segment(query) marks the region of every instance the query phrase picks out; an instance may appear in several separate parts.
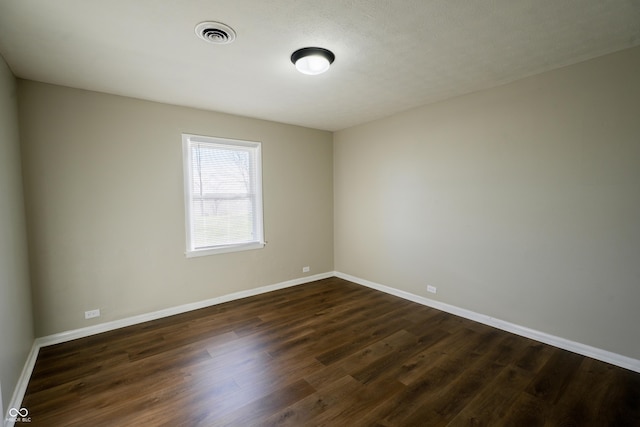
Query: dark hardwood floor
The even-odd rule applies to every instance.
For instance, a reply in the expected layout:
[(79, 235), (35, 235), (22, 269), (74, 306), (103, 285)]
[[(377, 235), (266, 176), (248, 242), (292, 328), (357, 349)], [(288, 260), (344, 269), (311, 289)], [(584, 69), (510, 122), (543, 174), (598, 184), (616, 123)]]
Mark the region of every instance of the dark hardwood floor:
[(23, 404), (31, 418), (30, 426), (267, 426), (275, 425), (376, 426), (640, 426), (640, 374), (523, 338), (336, 278), (331, 278), (113, 331), (41, 349)]

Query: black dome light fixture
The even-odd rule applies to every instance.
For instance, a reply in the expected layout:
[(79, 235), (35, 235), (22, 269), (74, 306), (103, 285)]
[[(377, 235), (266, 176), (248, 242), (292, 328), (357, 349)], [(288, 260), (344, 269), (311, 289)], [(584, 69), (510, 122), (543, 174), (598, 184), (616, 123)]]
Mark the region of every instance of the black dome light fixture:
[(335, 59), (335, 55), (330, 51), (326, 49), (317, 47), (306, 47), (295, 51), (291, 56), (291, 62), (295, 65), (297, 70), (304, 74), (313, 75), (317, 75), (326, 72)]

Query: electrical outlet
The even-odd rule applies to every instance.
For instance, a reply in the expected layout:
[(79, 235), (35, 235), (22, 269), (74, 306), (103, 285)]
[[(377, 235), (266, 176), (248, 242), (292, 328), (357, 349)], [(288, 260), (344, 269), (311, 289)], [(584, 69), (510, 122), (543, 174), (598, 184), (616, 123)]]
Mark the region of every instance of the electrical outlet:
[(93, 310), (85, 311), (85, 319), (89, 319), (93, 318), (100, 317), (100, 309), (97, 309)]
[(433, 286), (428, 285), (427, 288), (427, 292), (435, 294), (437, 293), (437, 288)]
[(310, 271), (310, 267), (309, 266), (305, 266), (304, 268), (303, 266), (302, 272), (305, 273), (309, 272)]

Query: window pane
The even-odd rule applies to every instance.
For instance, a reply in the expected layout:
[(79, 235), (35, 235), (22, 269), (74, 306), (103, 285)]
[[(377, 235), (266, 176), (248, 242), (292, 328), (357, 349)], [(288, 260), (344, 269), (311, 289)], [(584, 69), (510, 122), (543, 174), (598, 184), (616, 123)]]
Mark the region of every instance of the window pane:
[(200, 144), (194, 144), (191, 149), (193, 180), (192, 186), (194, 195), (229, 193), (249, 193), (251, 188), (250, 175), (252, 169), (250, 152), (244, 150), (228, 149)]
[(227, 245), (255, 241), (253, 222), (253, 207), (250, 199), (234, 199), (230, 200), (220, 199), (192, 200), (192, 216), (194, 223), (194, 240), (193, 244), (195, 249), (220, 245)]

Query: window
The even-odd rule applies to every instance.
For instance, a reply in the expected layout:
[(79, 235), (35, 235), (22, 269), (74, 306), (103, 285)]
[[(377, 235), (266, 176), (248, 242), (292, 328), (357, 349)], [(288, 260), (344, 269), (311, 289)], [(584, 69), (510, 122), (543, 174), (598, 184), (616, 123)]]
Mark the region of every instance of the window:
[(182, 134), (184, 163), (187, 257), (260, 248), (264, 247), (262, 212), (261, 156), (261, 143), (253, 142)]

